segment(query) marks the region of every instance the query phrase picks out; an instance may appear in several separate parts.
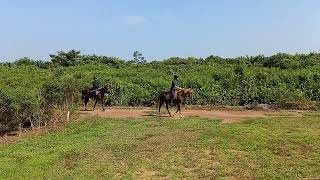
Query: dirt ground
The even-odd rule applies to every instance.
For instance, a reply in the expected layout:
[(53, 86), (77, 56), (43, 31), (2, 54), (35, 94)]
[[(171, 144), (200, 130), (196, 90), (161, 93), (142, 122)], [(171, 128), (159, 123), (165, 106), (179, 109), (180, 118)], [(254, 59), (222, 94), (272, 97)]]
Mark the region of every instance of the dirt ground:
[[(183, 117), (200, 117), (218, 120), (222, 120), (225, 123), (230, 123), (241, 122), (249, 118), (262, 117), (284, 117), (282, 116), (289, 117), (293, 117), (302, 116), (301, 112), (297, 111), (257, 111), (241, 110), (219, 109), (202, 109), (192, 108), (190, 109), (185, 109), (181, 112)], [(99, 108), (94, 111), (79, 111), (81, 117), (85, 117), (92, 116), (100, 117), (123, 118), (141, 118), (146, 117), (159, 116), (159, 114), (155, 108), (110, 108), (105, 111), (101, 111)], [(161, 112), (161, 117), (169, 117), (169, 116), (164, 109)], [(180, 114), (176, 114), (174, 118), (180, 118)], [(171, 113), (175, 113), (175, 109), (170, 109)]]

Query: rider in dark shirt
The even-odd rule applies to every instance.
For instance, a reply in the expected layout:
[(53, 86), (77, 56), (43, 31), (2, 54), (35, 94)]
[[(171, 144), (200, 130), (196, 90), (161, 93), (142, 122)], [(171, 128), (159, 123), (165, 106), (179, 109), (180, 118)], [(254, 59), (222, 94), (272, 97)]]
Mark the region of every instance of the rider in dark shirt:
[(98, 94), (98, 90), (100, 87), (99, 88), (100, 84), (96, 77), (94, 75), (94, 77), (93, 80), (94, 78), (92, 85), (93, 85), (92, 89), (95, 95), (97, 95)]
[(171, 100), (175, 99), (177, 95), (176, 94), (176, 89), (178, 88), (177, 84), (178, 76), (176, 75), (175, 74), (174, 79), (172, 82), (170, 90), (170, 98)]

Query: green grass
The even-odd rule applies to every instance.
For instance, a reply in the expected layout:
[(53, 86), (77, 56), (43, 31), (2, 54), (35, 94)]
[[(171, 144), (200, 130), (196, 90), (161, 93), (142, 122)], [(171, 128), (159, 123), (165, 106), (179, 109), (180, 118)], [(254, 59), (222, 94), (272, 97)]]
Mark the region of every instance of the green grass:
[(14, 144), (0, 145), (0, 179), (108, 179), (113, 178), (118, 179), (123, 178), (127, 179), (142, 178), (165, 178), (176, 179), (180, 178), (201, 179), (215, 178), (220, 179), (228, 178), (245, 179), (292, 179), (303, 178), (320, 179), (320, 117), (251, 119), (243, 123), (229, 124), (224, 124), (219, 121), (215, 121), (197, 118), (173, 119), (161, 119), (153, 117), (146, 119), (96, 119), (70, 123), (64, 131), (52, 133), (33, 138), (29, 138)]

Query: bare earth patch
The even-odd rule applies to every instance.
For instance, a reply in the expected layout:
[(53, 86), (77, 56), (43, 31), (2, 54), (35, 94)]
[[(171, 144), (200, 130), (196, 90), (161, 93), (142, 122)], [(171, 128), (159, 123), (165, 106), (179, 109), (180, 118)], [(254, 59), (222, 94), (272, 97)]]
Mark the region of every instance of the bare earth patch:
[[(136, 177), (134, 178), (141, 179), (154, 179), (154, 177), (158, 174), (160, 173), (157, 171), (145, 169), (141, 169), (138, 173), (137, 171), (135, 175)], [(164, 177), (163, 179), (165, 179)]]
[[(230, 123), (241, 122), (249, 118), (264, 117), (298, 117), (303, 116), (301, 111), (255, 111), (243, 110), (245, 111), (237, 110), (225, 110), (219, 109), (215, 110), (187, 109), (182, 112), (183, 117), (200, 117), (218, 120), (222, 120), (225, 123)], [(101, 111), (100, 109), (93, 111), (79, 111), (81, 117), (94, 116), (98, 117), (119, 118), (140, 118), (154, 116), (159, 116), (155, 108), (112, 108), (105, 111)], [(163, 109), (160, 117), (169, 117)], [(176, 118), (180, 117), (178, 113), (175, 117)], [(170, 111), (174, 112), (175, 108)]]

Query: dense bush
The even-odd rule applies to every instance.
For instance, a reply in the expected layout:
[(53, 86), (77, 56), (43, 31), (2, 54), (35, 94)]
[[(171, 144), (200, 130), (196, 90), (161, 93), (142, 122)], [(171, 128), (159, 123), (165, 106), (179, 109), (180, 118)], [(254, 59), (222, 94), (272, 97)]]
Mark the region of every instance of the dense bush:
[(23, 58), (11, 63), (1, 63), (0, 68), (0, 117), (1, 129), (15, 129), (19, 126), (23, 127), (47, 124), (55, 115), (56, 111), (65, 111), (80, 103), (80, 93), (82, 88), (91, 86), (92, 77), (96, 75), (102, 84), (112, 84), (113, 92), (107, 96), (107, 104), (117, 106), (149, 106), (156, 103), (160, 91), (169, 89), (173, 75), (177, 74), (180, 76), (179, 85), (183, 87), (192, 86), (194, 90), (193, 98), (186, 102), (190, 104), (207, 105), (245, 105), (254, 103), (259, 104), (273, 104), (284, 108), (315, 107), (320, 101), (320, 53), (290, 55), (281, 53), (269, 57), (261, 56), (250, 56), (228, 59), (215, 56), (210, 56), (204, 59), (200, 58), (173, 58), (163, 61), (155, 61), (147, 63), (137, 63), (127, 62), (114, 57), (90, 55), (81, 55), (79, 51), (73, 51), (67, 52), (60, 52), (56, 55), (51, 55), (51, 61), (34, 61), (28, 58)]

